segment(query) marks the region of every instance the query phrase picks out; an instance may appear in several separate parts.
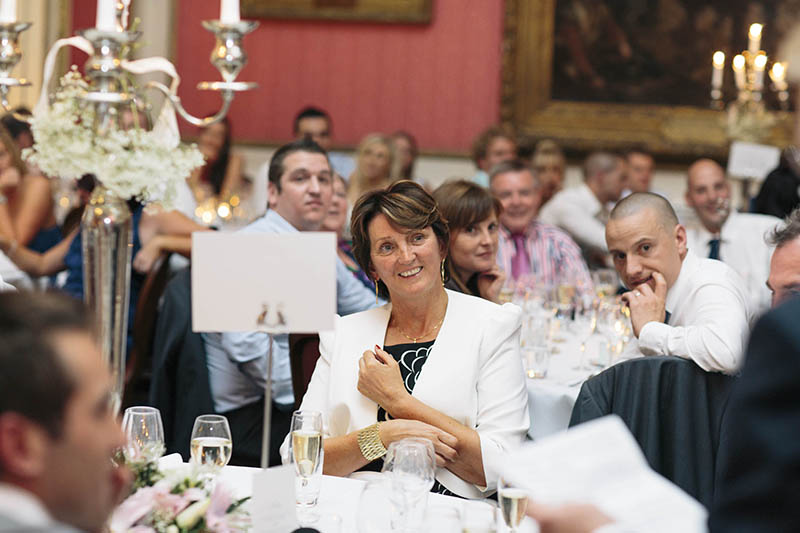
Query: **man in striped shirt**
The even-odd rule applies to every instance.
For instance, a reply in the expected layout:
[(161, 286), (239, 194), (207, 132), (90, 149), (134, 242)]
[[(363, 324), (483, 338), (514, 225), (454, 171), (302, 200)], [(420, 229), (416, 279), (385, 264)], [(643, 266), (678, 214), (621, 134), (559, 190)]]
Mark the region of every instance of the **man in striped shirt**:
[(536, 218), (541, 201), (541, 193), (538, 181), (530, 169), (518, 159), (501, 163), (492, 168), (490, 174), (490, 190), (501, 202), (503, 211), (499, 218), (500, 226), (497, 262), (510, 279), (541, 285), (574, 285), (582, 295), (593, 295), (593, 287), (587, 266), (577, 245), (568, 234), (554, 226), (538, 222)]

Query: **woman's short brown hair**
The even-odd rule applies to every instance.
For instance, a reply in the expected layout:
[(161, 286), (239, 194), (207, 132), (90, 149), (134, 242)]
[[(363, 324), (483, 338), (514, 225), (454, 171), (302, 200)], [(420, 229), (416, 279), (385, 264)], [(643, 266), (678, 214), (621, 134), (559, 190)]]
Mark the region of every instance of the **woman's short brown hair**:
[(502, 211), (502, 206), (497, 198), (492, 195), (488, 190), (470, 181), (465, 180), (447, 181), (431, 193), (437, 203), (442, 214), (448, 222), (451, 234), (456, 231), (481, 222), (493, 214), (498, 217)]
[[(449, 244), (449, 230), (447, 221), (442, 215), (434, 198), (419, 185), (411, 181), (403, 180), (392, 184), (387, 188), (367, 192), (358, 199), (352, 211), (351, 224), (354, 256), (365, 273), (370, 274), (372, 270), (371, 246), (368, 228), (375, 215), (382, 214), (395, 226), (407, 229), (421, 229), (431, 226), (445, 255)], [(377, 281), (378, 293), (385, 299), (389, 299), (389, 293), (384, 283)]]

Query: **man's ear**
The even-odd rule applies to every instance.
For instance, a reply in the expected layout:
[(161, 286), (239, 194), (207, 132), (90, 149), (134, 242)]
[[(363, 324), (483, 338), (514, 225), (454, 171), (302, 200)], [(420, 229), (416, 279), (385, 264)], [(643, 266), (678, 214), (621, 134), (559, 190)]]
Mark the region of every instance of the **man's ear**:
[(685, 227), (681, 223), (675, 226), (674, 232), (674, 236), (678, 251), (682, 260), (686, 256), (687, 250), (687, 236)]
[(46, 475), (46, 462), (51, 440), (43, 427), (22, 415), (12, 412), (0, 413), (0, 469), (5, 475), (22, 479), (30, 479)]

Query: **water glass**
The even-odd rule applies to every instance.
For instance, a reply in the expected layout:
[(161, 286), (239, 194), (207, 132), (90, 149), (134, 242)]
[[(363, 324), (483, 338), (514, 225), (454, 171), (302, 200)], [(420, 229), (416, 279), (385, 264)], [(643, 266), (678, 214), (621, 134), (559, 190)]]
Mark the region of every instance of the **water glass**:
[(506, 525), (509, 529), (510, 533), (516, 533), (519, 526), (524, 518), (527, 505), (527, 496), (525, 491), (508, 482), (505, 478), (500, 478), (498, 482), (498, 501), (500, 508), (500, 512)]
[(409, 438), (393, 442), (387, 451), (384, 467), (384, 472), (388, 472), (396, 511), (392, 517), (392, 525), (395, 530), (410, 532), (420, 531), (424, 519), (427, 501), (427, 496), (435, 481), (435, 454), (432, 443), (426, 439)]
[(544, 346), (524, 346), (522, 350), (525, 368), (527, 377), (534, 379), (546, 378), (549, 367), (550, 357), (550, 352), (548, 348)]
[(298, 519), (301, 524), (316, 522), (319, 518), (319, 514), (315, 511), (320, 490), (324, 458), (322, 436), (323, 426), (321, 413), (317, 411), (295, 411), (292, 416), (289, 444), (289, 457), (295, 468), (295, 488)]
[(158, 409), (145, 406), (128, 407), (124, 413), (122, 421), (122, 428), (126, 438), (126, 443), (123, 450), (126, 460), (130, 462), (153, 462), (163, 455), (165, 447), (163, 423)]
[(360, 497), (357, 518), (357, 529), (359, 533), (386, 533), (392, 531), (391, 517), (395, 515), (394, 503), (390, 495), (390, 489), (388, 480), (372, 480), (365, 484)]
[(191, 462), (200, 472), (202, 477), (213, 479), (218, 475), (222, 468), (228, 464), (232, 454), (232, 436), (227, 418), (221, 415), (201, 415), (196, 418), (193, 428), (190, 442)]

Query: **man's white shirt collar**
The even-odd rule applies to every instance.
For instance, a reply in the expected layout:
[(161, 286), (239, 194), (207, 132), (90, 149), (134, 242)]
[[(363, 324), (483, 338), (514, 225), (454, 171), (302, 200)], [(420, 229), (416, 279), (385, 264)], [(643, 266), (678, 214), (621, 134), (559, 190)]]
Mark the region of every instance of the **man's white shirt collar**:
[(54, 522), (50, 514), (36, 496), (29, 492), (14, 485), (7, 483), (0, 483), (0, 515), (8, 518), (24, 526), (35, 528), (50, 526)]

